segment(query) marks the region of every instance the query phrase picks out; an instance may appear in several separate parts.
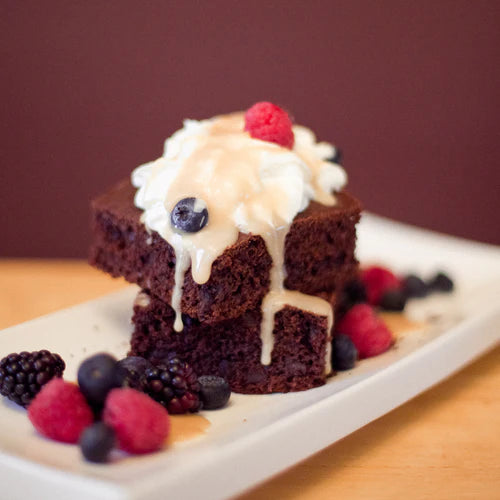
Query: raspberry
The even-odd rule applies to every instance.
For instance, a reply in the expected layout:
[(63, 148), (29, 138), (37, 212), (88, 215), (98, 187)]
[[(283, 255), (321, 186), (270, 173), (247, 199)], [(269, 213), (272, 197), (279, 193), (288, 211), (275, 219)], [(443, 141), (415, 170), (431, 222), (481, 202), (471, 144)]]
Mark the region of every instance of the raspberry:
[(251, 137), (262, 140), (275, 143), (290, 149), (292, 149), (294, 142), (294, 136), (292, 128), (292, 122), (288, 114), (282, 109), (276, 105), (269, 102), (260, 102), (255, 104), (245, 112), (245, 131), (249, 132)]
[(103, 421), (114, 429), (118, 443), (119, 448), (129, 453), (140, 454), (156, 451), (162, 447), (170, 431), (170, 420), (167, 411), (158, 403), (145, 394), (130, 388), (114, 389), (107, 396), (103, 416)]
[(55, 378), (46, 384), (28, 407), (28, 417), (38, 432), (47, 437), (55, 440), (70, 443), (78, 442), (81, 432), (93, 422), (93, 414), (77, 385), (65, 381), (60, 378)]
[(349, 336), (357, 349), (358, 353), (360, 359), (375, 356), (384, 352), (394, 343), (392, 334), (383, 321), (377, 317), (372, 307), (366, 304), (357, 304), (350, 309), (340, 321), (336, 328), (338, 332)]
[(171, 414), (179, 414), (198, 411), (201, 406), (199, 397), (200, 385), (198, 382), (197, 376), (189, 365), (176, 357), (168, 357), (165, 361), (153, 368), (147, 368), (145, 371), (145, 378), (144, 391), (152, 398), (164, 406)]
[(401, 283), (399, 279), (389, 270), (385, 268), (377, 266), (372, 266), (361, 271), (361, 280), (365, 284), (368, 301), (371, 305), (379, 305), (381, 299), (384, 292), (393, 289), (400, 289)]
[(40, 391), (42, 387), (54, 377), (61, 377), (65, 368), (65, 364), (61, 357), (57, 354), (52, 353), (46, 350), (42, 350), (29, 353), (25, 351), (18, 354), (12, 353), (5, 357), (0, 362), (0, 393), (21, 406), (27, 407), (33, 399)]

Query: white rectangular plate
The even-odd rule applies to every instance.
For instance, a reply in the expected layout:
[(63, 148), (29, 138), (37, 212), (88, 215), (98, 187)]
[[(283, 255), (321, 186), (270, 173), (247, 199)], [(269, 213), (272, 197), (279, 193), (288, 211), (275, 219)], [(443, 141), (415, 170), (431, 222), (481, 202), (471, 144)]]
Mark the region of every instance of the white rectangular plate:
[[(225, 410), (203, 413), (212, 422), (207, 433), (191, 441), (174, 445), (162, 452), (146, 456), (124, 458), (108, 465), (92, 465), (81, 459), (78, 447), (49, 441), (36, 434), (23, 411), (4, 399), (0, 404), (0, 480), (2, 496), (10, 500), (30, 498), (76, 499), (189, 498), (222, 499), (238, 493), (338, 440), (401, 404), (441, 380), (496, 344), (500, 338), (500, 248), (452, 238), (399, 224), (367, 214), (360, 225), (358, 255), (363, 262), (381, 262), (400, 272), (415, 271), (426, 276), (439, 268), (450, 272), (458, 288), (452, 295), (435, 295), (429, 299), (410, 301), (406, 314), (417, 320), (433, 317), (432, 325), (426, 329), (407, 333), (398, 340), (397, 347), (378, 357), (360, 362), (354, 369), (332, 378), (325, 386), (300, 393), (248, 396), (233, 394), (230, 405)], [(60, 353), (67, 362), (66, 378), (74, 381), (79, 361), (94, 352), (107, 351), (121, 357), (127, 351), (131, 328), (129, 319), (136, 288), (130, 287), (124, 291), (10, 328), (0, 332), (0, 358), (13, 351), (47, 349)]]

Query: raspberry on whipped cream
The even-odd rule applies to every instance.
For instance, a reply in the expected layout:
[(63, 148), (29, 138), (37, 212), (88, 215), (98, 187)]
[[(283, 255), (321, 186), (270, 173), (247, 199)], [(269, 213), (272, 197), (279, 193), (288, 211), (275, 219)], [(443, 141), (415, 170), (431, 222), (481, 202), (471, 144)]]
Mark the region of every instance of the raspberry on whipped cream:
[(294, 136), (292, 128), (292, 121), (287, 113), (275, 104), (268, 102), (260, 102), (255, 104), (245, 112), (245, 131), (249, 132), (251, 137), (265, 141), (272, 142), (292, 150), (294, 142)]

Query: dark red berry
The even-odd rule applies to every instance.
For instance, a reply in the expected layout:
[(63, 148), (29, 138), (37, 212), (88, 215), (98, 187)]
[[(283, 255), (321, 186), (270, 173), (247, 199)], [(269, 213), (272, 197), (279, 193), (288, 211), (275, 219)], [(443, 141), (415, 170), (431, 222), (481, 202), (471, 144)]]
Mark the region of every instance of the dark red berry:
[(124, 385), (143, 392), (145, 381), (145, 371), (149, 368), (154, 368), (152, 363), (144, 358), (139, 356), (129, 356), (119, 361), (118, 364), (119, 368), (124, 371)]
[(200, 386), (196, 374), (188, 364), (175, 357), (169, 357), (160, 364), (153, 368), (146, 369), (144, 390), (148, 395), (161, 404), (167, 409), (169, 413), (176, 414), (199, 411), (201, 405), (199, 397)]
[(30, 352), (12, 353), (0, 360), (0, 394), (8, 398), (21, 406), (27, 407), (45, 384), (55, 377), (61, 377), (65, 368), (65, 363), (58, 354), (52, 353), (47, 350)]

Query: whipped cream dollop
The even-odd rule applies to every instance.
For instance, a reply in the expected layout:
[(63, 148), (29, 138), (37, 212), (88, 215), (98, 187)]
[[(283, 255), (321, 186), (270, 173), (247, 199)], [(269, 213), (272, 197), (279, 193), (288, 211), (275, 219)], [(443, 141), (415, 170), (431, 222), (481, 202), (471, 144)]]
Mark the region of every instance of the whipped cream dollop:
[[(193, 280), (201, 285), (209, 279), (213, 262), (228, 247), (235, 243), (240, 232), (261, 235), (273, 260), (271, 275), (271, 290), (263, 306), (263, 362), (268, 365), (271, 356), (273, 319), (276, 311), (285, 304), (296, 305), (301, 301), (310, 305), (307, 309), (327, 315), (324, 303), (319, 309), (310, 304), (321, 300), (284, 290), (284, 241), (293, 219), (308, 206), (311, 200), (330, 206), (335, 204), (335, 191), (340, 191), (346, 183), (347, 177), (342, 167), (327, 160), (334, 156), (335, 148), (330, 144), (317, 141), (312, 131), (300, 125), (293, 126), (294, 140), (293, 149), (288, 149), (277, 144), (253, 138), (244, 130), (245, 120), (243, 113), (234, 113), (200, 121), (186, 120), (183, 127), (166, 140), (162, 157), (133, 170), (132, 183), (138, 189), (135, 198), (135, 205), (143, 211), (141, 219), (148, 230), (157, 232), (174, 248), (176, 255), (175, 286), (172, 295), (172, 306), (176, 312), (175, 330), (182, 330), (180, 310), (184, 274), (190, 266)], [(173, 209), (180, 200), (192, 197), (202, 200), (208, 211), (208, 223), (200, 232), (186, 233), (172, 227), (170, 216)]]
[[(166, 140), (163, 157), (134, 169), (131, 181), (138, 190), (135, 197), (135, 205), (143, 210), (142, 221), (149, 230), (156, 231), (173, 246), (182, 245), (191, 257), (193, 279), (201, 284), (208, 280), (212, 263), (225, 249), (236, 241), (239, 232), (260, 234), (291, 223), (297, 214), (306, 208), (312, 199), (328, 206), (335, 203), (334, 191), (342, 189), (346, 182), (346, 173), (340, 166), (326, 160), (333, 157), (335, 150), (331, 144), (316, 141), (313, 131), (301, 126), (293, 126), (295, 143), (292, 151), (276, 144), (252, 138), (244, 129), (244, 113), (236, 113), (200, 121), (186, 120), (183, 127)], [(179, 235), (170, 225), (170, 214), (177, 201), (187, 197), (194, 197), (205, 201), (211, 222), (200, 233)]]

